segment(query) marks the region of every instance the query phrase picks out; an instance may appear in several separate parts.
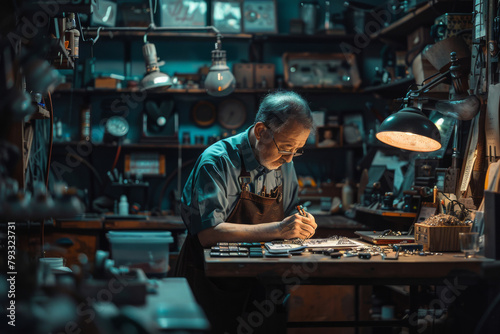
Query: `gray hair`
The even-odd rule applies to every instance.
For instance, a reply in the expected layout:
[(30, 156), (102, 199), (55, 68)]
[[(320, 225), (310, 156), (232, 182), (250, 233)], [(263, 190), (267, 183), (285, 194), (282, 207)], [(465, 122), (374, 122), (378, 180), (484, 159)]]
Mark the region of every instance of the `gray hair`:
[(258, 122), (262, 122), (274, 132), (279, 132), (289, 121), (295, 121), (302, 125), (306, 129), (312, 130), (314, 127), (311, 111), (307, 102), (297, 93), (290, 91), (275, 91), (265, 96), (261, 103), (255, 119), (254, 124)]

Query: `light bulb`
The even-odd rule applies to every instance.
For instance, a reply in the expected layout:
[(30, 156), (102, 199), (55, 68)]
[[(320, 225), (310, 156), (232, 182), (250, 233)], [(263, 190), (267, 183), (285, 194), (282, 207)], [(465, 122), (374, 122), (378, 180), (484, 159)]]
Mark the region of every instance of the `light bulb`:
[(226, 63), (226, 51), (220, 49), (220, 40), (216, 45), (216, 49), (212, 51), (212, 65), (207, 76), (205, 80), (205, 87), (208, 94), (212, 96), (224, 96), (228, 95), (234, 91), (236, 84), (235, 78), (234, 77)]

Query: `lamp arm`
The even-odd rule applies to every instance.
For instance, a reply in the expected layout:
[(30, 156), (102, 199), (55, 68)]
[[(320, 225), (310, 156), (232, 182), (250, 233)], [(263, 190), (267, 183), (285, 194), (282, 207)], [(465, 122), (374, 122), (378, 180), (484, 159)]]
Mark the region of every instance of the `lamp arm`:
[(449, 79), (450, 72), (448, 69), (446, 72), (440, 73), (442, 74), (432, 76), (427, 79), (435, 77), (436, 78), (429, 82), (424, 84), (420, 89), (411, 91), (408, 94), (409, 97), (412, 98), (418, 97), (421, 94), (426, 93), (438, 85)]

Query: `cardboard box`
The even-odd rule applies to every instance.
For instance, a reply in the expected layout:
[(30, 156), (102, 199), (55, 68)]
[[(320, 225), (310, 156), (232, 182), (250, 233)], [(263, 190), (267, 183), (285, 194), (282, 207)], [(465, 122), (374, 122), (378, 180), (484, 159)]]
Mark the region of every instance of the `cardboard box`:
[(434, 226), (426, 224), (415, 223), (415, 242), (422, 245), (424, 251), (439, 252), (455, 252), (460, 251), (459, 233), (464, 232), (471, 232), (471, 226)]
[(270, 88), (274, 88), (275, 68), (275, 64), (263, 64), (257, 63), (259, 64), (255, 64), (255, 88), (260, 88), (265, 89)]
[(254, 67), (255, 67), (253, 63), (237, 63), (233, 65), (233, 74), (235, 78), (236, 82), (236, 88), (254, 88)]
[[(438, 72), (431, 63), (420, 54), (415, 57), (415, 58), (412, 64), (412, 72), (415, 78), (416, 84), (420, 85), (425, 79)], [(446, 84), (439, 84), (430, 91), (430, 93), (448, 93), (450, 89), (450, 85)]]
[(119, 80), (114, 78), (108, 77), (96, 77), (94, 80), (94, 88), (99, 89), (117, 89), (118, 87)]

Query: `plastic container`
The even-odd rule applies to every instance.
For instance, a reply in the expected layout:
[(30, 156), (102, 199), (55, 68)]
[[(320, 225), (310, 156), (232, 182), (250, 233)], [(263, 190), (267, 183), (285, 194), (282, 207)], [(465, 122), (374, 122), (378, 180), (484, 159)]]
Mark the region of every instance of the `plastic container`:
[(150, 231), (111, 231), (106, 234), (109, 241), (111, 250), (111, 256), (117, 266), (127, 266), (130, 268), (141, 268), (149, 277), (162, 277), (166, 276), (169, 266), (169, 245), (174, 242), (171, 232), (165, 231), (158, 232)]
[(50, 257), (46, 258), (40, 258), (39, 261), (41, 264), (45, 264), (46, 265), (51, 269), (53, 273), (64, 273), (71, 272), (73, 271), (69, 268), (64, 266), (64, 260), (63, 258), (55, 257)]

